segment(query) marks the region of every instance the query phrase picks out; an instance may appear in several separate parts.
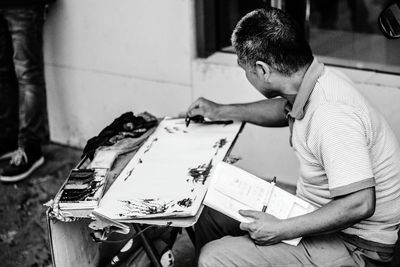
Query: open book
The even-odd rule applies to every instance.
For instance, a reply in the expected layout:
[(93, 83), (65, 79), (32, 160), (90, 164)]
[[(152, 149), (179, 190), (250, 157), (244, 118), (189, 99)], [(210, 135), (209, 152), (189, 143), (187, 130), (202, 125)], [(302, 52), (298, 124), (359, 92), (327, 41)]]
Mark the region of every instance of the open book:
[[(222, 162), (216, 166), (215, 172), (212, 178), (205, 198), (203, 204), (204, 204), (224, 214), (241, 222), (252, 222), (251, 218), (241, 216), (237, 211), (247, 209), (263, 211), (280, 219), (285, 219), (305, 214), (316, 209), (313, 205), (262, 179), (232, 165)], [(292, 245), (296, 245), (300, 242), (300, 238), (284, 241), (284, 242)]]

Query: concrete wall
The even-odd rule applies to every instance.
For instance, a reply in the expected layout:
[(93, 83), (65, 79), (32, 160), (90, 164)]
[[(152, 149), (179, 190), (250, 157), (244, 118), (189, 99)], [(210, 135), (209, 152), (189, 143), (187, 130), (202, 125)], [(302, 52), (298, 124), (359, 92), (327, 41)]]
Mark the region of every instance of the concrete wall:
[(156, 116), (175, 115), (186, 108), (191, 103), (191, 61), (194, 55), (193, 4), (191, 0), (58, 0), (51, 8), (45, 28), (45, 58), (51, 140), (76, 146), (82, 146), (88, 138), (96, 134), (108, 123), (123, 112), (131, 110), (135, 112), (148, 111)]
[[(58, 0), (51, 9), (45, 28), (45, 48), (46, 78), (48, 90), (48, 103), (51, 139), (56, 142), (81, 147), (85, 144), (87, 139), (95, 135), (121, 113), (131, 110), (136, 113), (147, 111), (157, 116), (174, 116), (185, 110), (191, 102), (201, 95), (222, 103), (251, 101), (263, 98), (247, 82), (243, 72), (237, 65), (235, 55), (218, 53), (207, 59), (195, 59), (193, 0)], [(289, 132), (286, 128), (263, 128), (247, 125), (233, 152), (243, 158), (238, 165), (257, 175), (265, 177), (278, 176), (279, 181), (294, 184), (297, 174), (297, 161), (288, 144)], [(360, 89), (386, 116), (400, 138), (400, 88), (400, 76), (378, 74), (371, 72), (343, 69), (356, 83)]]

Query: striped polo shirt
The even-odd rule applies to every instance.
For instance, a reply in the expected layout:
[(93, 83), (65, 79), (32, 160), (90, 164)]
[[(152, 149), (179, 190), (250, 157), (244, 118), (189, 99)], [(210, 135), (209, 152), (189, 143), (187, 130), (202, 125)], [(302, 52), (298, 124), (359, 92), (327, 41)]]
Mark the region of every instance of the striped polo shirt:
[(300, 165), (299, 176), (297, 184), (297, 195), (306, 200), (321, 206), (325, 205), (335, 197), (344, 195), (371, 187), (375, 187), (376, 195), (376, 206), (375, 213), (370, 217), (342, 231), (346, 236), (355, 237), (357, 244), (365, 248), (373, 248), (377, 251), (390, 251), (397, 238), (397, 233), (400, 221), (400, 150), (398, 142), (393, 132), (383, 117), (355, 88), (351, 81), (341, 73), (333, 69), (325, 67), (315, 59), (306, 72), (292, 108), (288, 115), (294, 120), (292, 136), (293, 149), (298, 157)]

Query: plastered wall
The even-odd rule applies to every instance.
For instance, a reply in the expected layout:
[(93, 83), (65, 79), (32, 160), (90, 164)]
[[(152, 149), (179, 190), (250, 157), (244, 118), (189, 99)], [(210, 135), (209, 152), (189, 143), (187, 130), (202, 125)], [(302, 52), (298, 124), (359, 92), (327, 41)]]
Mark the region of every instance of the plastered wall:
[(83, 146), (88, 138), (95, 135), (115, 118), (125, 111), (143, 112), (147, 111), (157, 116), (174, 115), (183, 110), (191, 103), (191, 61), (194, 55), (192, 1), (188, 0), (57, 0), (50, 10), (45, 27), (45, 56), (51, 140), (75, 146)]

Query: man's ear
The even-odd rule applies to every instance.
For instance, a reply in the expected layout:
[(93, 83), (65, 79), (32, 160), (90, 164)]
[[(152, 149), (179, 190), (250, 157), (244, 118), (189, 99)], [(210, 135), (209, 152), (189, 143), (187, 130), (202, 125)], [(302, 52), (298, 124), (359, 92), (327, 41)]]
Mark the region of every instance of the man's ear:
[(271, 73), (271, 69), (269, 65), (262, 61), (256, 61), (256, 72), (260, 77), (263, 76), (266, 81), (267, 81)]

